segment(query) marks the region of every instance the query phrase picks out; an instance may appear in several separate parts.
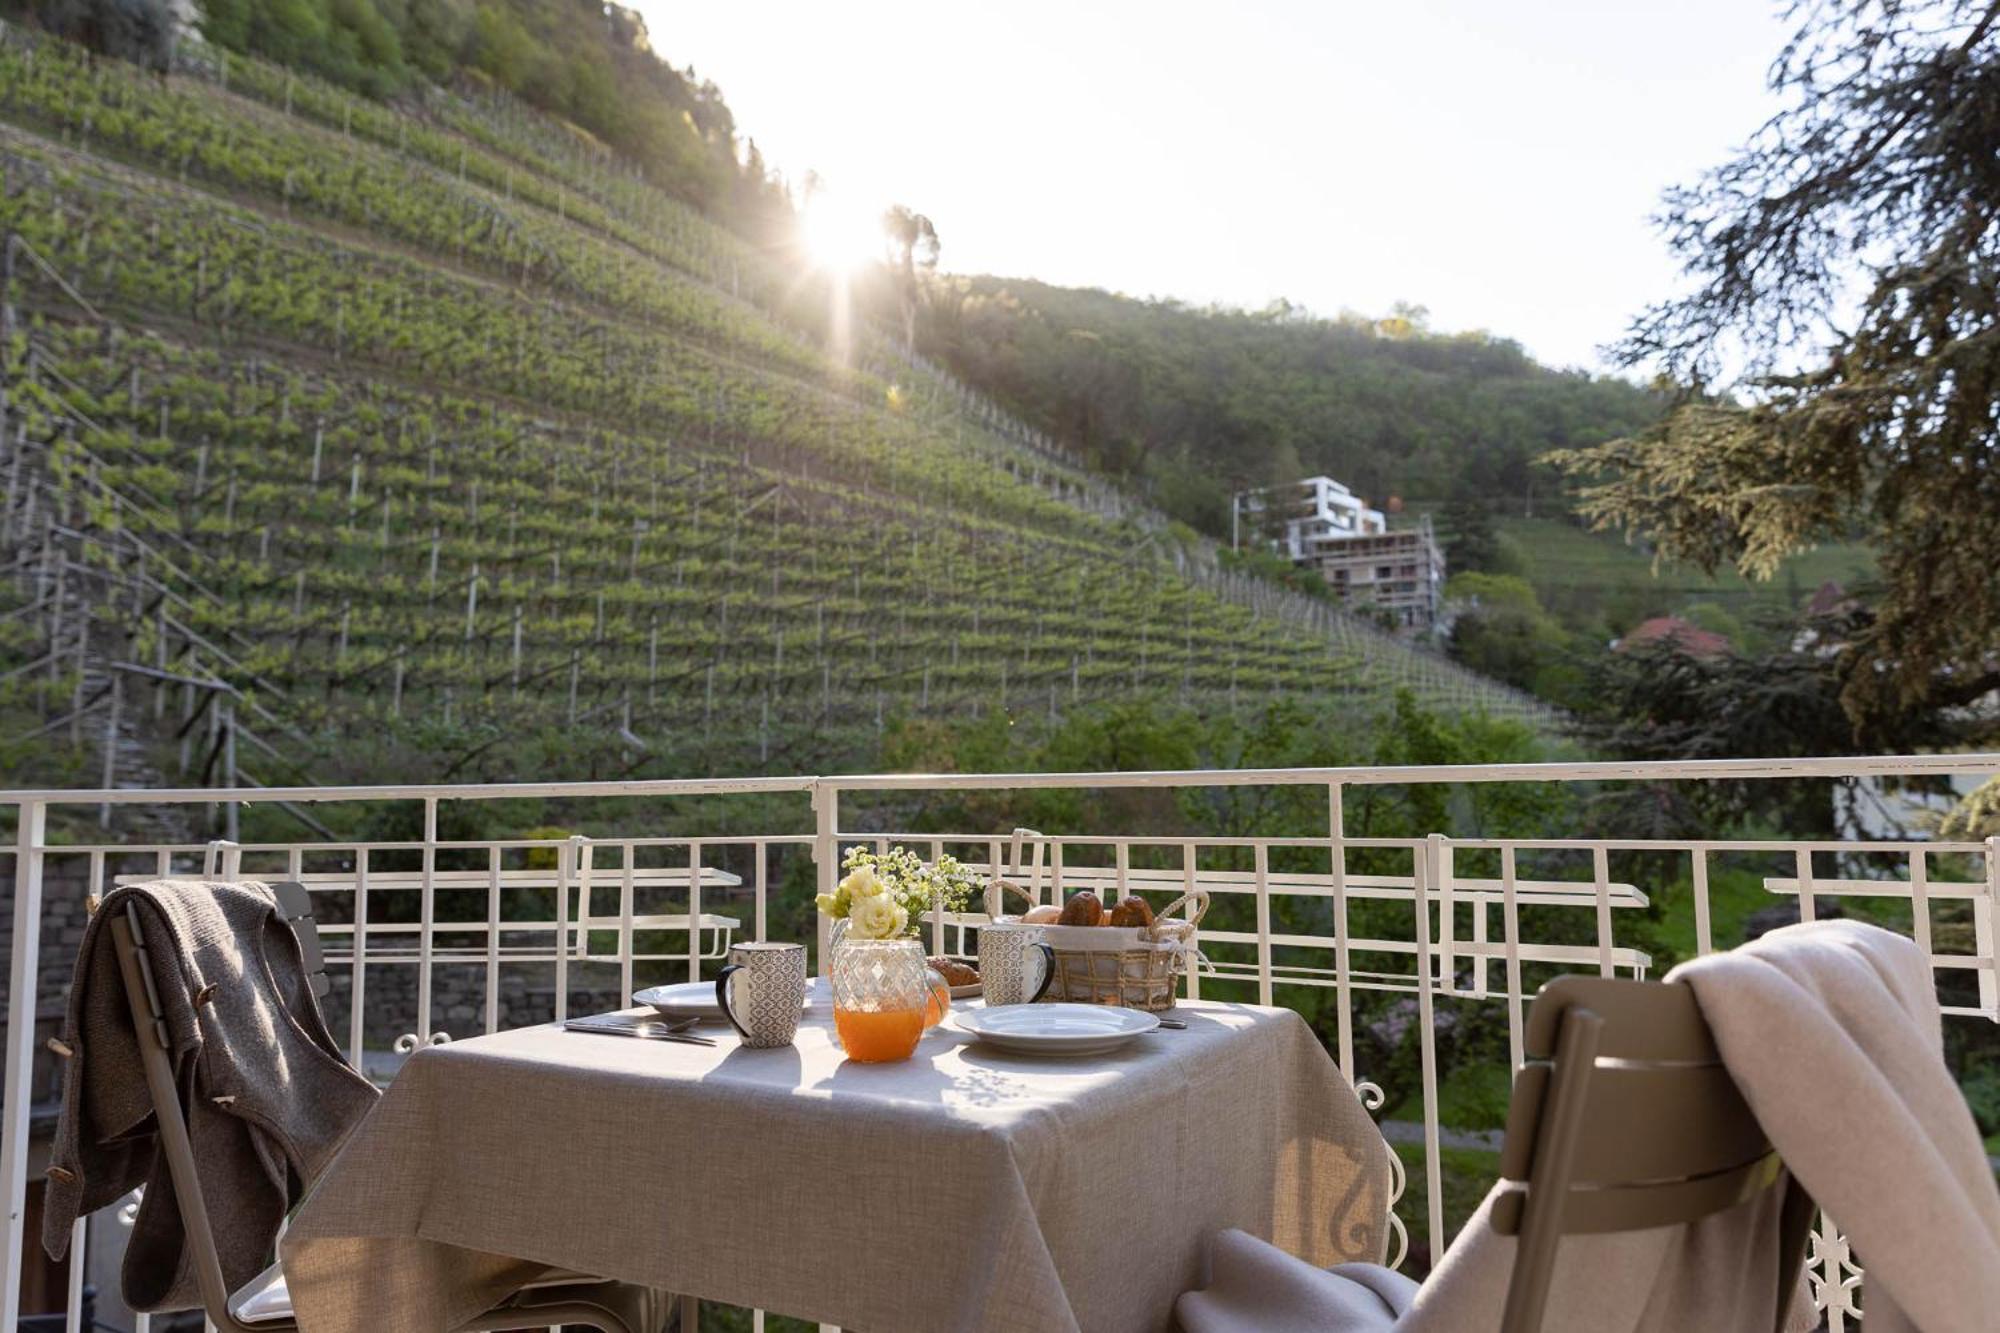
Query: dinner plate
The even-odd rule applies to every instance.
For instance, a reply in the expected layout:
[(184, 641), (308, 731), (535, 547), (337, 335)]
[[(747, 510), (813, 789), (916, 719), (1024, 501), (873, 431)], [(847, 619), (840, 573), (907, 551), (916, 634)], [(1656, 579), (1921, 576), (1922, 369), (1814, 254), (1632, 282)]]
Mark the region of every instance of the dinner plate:
[(1122, 1007), (1071, 1003), (1010, 1005), (953, 1012), (951, 1021), (983, 1043), (1010, 1052), (1047, 1055), (1091, 1055), (1109, 1052), (1159, 1027), (1156, 1015)]
[[(666, 1018), (679, 1019), (693, 1018), (723, 1022), (724, 1017), (716, 1001), (715, 982), (707, 981), (656, 986), (634, 992), (634, 1003), (650, 1006)], [(823, 978), (814, 977), (808, 980), (803, 1012), (808, 1014), (825, 1010), (828, 1004), (826, 983)]]

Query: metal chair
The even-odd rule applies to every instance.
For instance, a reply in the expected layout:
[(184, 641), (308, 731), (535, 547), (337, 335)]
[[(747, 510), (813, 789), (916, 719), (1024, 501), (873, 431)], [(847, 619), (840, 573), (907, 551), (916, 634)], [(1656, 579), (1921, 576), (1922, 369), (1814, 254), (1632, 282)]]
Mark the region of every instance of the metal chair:
[(1501, 1160), (1504, 1189), (1491, 1212), (1496, 1233), (1519, 1237), (1503, 1318), (1503, 1333), (1535, 1333), (1542, 1325), (1560, 1236), (1637, 1230), (1687, 1223), (1736, 1206), (1785, 1183), (1776, 1284), (1779, 1333), (1798, 1284), (1815, 1203), (1791, 1178), (1727, 1072), (1690, 988), (1684, 985), (1565, 975), (1542, 989), (1533, 1002), (1523, 1037), (1528, 1061), (1514, 1084)]
[[(227, 1289), (189, 1134), (174, 1082), (166, 1027), (136, 907), (128, 902), (124, 913), (109, 922), (138, 1041), (147, 1085), (157, 1121), (160, 1150), (165, 1154), (207, 1319), (219, 1333), (293, 1333), (298, 1329), (280, 1265), (274, 1264), (233, 1294)], [(632, 1302), (637, 1289), (608, 1280), (563, 1273), (527, 1287), (499, 1307), (456, 1326), (452, 1333), (578, 1325), (610, 1333), (650, 1333), (629, 1321), (621, 1311)], [(282, 916), (297, 935), (314, 994), (324, 996), (330, 987), (308, 892), (297, 883), (271, 883)]]

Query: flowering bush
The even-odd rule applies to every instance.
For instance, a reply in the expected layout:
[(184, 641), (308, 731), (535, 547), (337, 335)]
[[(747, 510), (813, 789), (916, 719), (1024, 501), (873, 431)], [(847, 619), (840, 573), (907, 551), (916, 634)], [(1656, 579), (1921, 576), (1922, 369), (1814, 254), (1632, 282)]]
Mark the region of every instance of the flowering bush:
[(977, 884), (975, 876), (950, 855), (941, 855), (935, 863), (927, 864), (914, 853), (899, 846), (880, 854), (857, 848), (849, 852), (842, 865), (848, 872), (832, 894), (816, 895), (818, 910), (830, 917), (847, 920), (849, 936), (861, 939), (886, 939), (916, 934), (921, 914), (927, 910), (961, 911), (969, 904)]

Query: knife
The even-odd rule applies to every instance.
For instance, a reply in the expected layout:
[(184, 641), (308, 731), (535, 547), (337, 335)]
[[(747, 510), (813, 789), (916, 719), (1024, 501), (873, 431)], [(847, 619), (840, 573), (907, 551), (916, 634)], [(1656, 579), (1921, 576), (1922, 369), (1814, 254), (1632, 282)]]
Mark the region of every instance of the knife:
[(587, 1018), (565, 1020), (563, 1027), (567, 1031), (639, 1038), (644, 1040), (671, 1041), (710, 1047), (718, 1045), (713, 1039), (674, 1030), (665, 1024), (654, 1020), (626, 1020), (622, 1022), (607, 1021), (605, 1015)]

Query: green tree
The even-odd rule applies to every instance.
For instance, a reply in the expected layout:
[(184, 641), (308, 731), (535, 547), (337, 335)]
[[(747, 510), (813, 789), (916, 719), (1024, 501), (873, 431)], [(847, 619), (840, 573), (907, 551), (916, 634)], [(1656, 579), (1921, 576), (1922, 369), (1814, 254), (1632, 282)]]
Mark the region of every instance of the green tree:
[(1462, 491), (1446, 505), (1440, 517), (1447, 538), (1444, 552), (1448, 569), (1453, 572), (1494, 571), (1500, 560), (1499, 536), (1487, 497)]
[[(1581, 507), (1598, 525), (1646, 533), (1663, 556), (1770, 578), (1787, 554), (1861, 529), (1880, 555), (1874, 613), (1838, 649), (1832, 676), (1854, 741), (1882, 747), (1909, 733), (1911, 716), (1936, 717), (2000, 689), (2000, 581), (1992, 573), (2000, 542), (2000, 232), (1992, 218), (2000, 181), (1993, 127), (2000, 119), (2000, 6), (1963, 0), (1814, 0), (1798, 7), (1800, 26), (1771, 69), (1769, 82), (1783, 107), (1734, 159), (1667, 195), (1661, 222), (1692, 283), (1688, 294), (1648, 309), (1619, 348), (1626, 365), (1654, 367), (1680, 385), (1678, 405), (1655, 427), (1563, 459), (1586, 484)], [(1728, 394), (1716, 391), (1717, 376), (1732, 363), (1745, 371)], [(1973, 731), (1995, 731), (1992, 712), (1963, 714)]]
[(164, 73), (171, 64), (176, 23), (167, 0), (36, 0), (32, 3), (5, 5), (6, 11), (26, 14), (54, 33), (112, 57), (127, 60)]
[(895, 204), (885, 211), (880, 222), (889, 247), (891, 263), (902, 313), (906, 348), (915, 348), (917, 310), (921, 294), (919, 270), (927, 274), (936, 271), (942, 244), (932, 220), (902, 204)]
[(1451, 657), (1482, 673), (1560, 701), (1573, 694), (1576, 682), (1570, 638), (1542, 607), (1532, 586), (1519, 576), (1475, 573), (1455, 574), (1447, 584), (1446, 598), (1461, 605), (1448, 637)]

